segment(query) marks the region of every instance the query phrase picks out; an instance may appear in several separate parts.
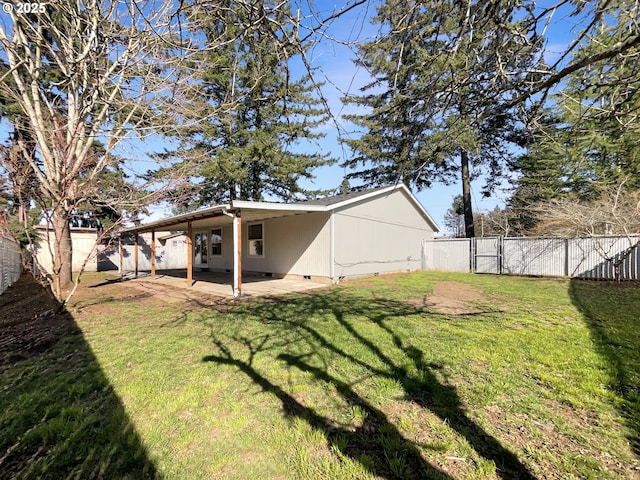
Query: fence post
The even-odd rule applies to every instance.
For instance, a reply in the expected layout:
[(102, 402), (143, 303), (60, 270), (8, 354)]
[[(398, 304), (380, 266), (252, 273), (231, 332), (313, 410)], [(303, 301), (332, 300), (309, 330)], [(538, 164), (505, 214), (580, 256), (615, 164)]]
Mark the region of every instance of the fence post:
[(477, 238), (473, 237), (469, 239), (470, 257), (470, 273), (475, 273), (477, 268), (477, 261), (475, 253), (476, 251), (476, 239)]
[(567, 277), (569, 276), (569, 239), (565, 237), (564, 241), (565, 245), (565, 253), (564, 272), (564, 276)]

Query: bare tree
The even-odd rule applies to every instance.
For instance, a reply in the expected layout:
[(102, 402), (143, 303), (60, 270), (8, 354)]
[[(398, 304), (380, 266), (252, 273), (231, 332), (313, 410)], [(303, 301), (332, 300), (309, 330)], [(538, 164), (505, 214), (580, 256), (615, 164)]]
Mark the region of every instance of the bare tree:
[[(117, 167), (122, 160), (115, 152), (119, 144), (133, 134), (141, 135), (155, 127), (163, 102), (172, 97), (166, 86), (171, 74), (171, 62), (166, 54), (172, 47), (171, 42), (177, 38), (173, 31), (174, 1), (132, 1), (110, 2), (95, 0), (86, 0), (77, 2), (57, 1), (38, 5), (37, 11), (25, 12), (23, 3), (12, 4), (9, 26), (0, 25), (0, 49), (8, 69), (0, 86), (5, 96), (14, 99), (28, 123), (29, 136), (34, 142), (37, 155), (23, 155), (38, 183), (39, 199), (49, 214), (55, 237), (53, 257), (54, 292), (61, 299), (63, 290), (71, 281), (71, 242), (69, 222), (74, 210), (83, 202), (105, 194), (103, 179), (106, 172)], [(133, 201), (136, 187), (117, 192)], [(113, 201), (123, 208), (127, 198), (110, 199), (102, 197), (102, 202)]]
[(596, 241), (596, 247), (600, 256), (606, 261), (614, 266), (616, 278), (620, 279), (620, 267), (633, 251), (640, 246), (640, 191), (625, 189), (626, 181), (622, 181), (618, 186), (614, 187), (603, 186), (599, 188), (599, 195), (595, 200), (585, 201), (572, 197), (563, 197), (535, 205), (531, 208), (538, 221), (535, 232), (542, 235), (573, 237), (592, 237), (596, 239), (602, 235), (619, 235), (626, 239), (626, 246), (622, 252), (609, 248), (604, 242)]
[(475, 216), (474, 221), (476, 224), (476, 232), (479, 232), (481, 237), (488, 236), (508, 236), (513, 232), (512, 223), (514, 219), (514, 214), (511, 210), (505, 209), (501, 209), (498, 205), (494, 209), (489, 211), (480, 213)]

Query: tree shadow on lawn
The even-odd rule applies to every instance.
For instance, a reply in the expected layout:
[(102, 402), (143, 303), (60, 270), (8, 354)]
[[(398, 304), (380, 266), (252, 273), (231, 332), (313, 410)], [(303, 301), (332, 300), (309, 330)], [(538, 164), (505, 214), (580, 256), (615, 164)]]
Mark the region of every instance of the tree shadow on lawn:
[[(383, 412), (356, 392), (352, 385), (329, 373), (329, 360), (322, 358), (324, 351), (347, 360), (355, 366), (362, 367), (375, 376), (391, 380), (400, 385), (406, 400), (432, 412), (464, 438), (480, 456), (495, 463), (498, 477), (506, 479), (535, 479), (530, 471), (515, 455), (468, 417), (454, 386), (439, 381), (435, 372), (441, 367), (424, 362), (424, 353), (394, 331), (393, 324), (410, 315), (424, 315), (427, 311), (404, 302), (380, 298), (365, 298), (336, 290), (328, 292), (313, 292), (286, 298), (278, 297), (238, 306), (235, 313), (241, 317), (252, 318), (270, 325), (271, 334), (254, 338), (231, 336), (226, 344), (212, 327), (212, 339), (218, 354), (205, 356), (203, 361), (234, 365), (265, 391), (273, 393), (282, 403), (285, 415), (304, 419), (310, 426), (323, 432), (331, 445), (358, 462), (373, 474), (385, 478), (450, 478), (445, 472), (425, 461), (417, 445), (404, 437)], [(359, 407), (365, 414), (365, 421), (359, 428), (351, 429), (336, 426), (335, 422), (298, 401), (281, 386), (273, 383), (253, 367), (254, 359), (260, 354), (272, 356), (290, 366), (311, 374), (317, 379), (335, 386), (336, 391), (349, 405)], [(383, 345), (357, 330), (355, 323), (363, 321), (363, 317), (379, 328), (378, 334), (391, 341), (398, 351), (390, 356), (388, 341)], [(306, 319), (321, 316), (321, 322), (336, 322), (341, 334), (342, 340), (330, 338)], [(375, 361), (371, 363), (348, 351), (350, 343), (364, 347)], [(248, 356), (244, 353), (234, 356), (231, 345), (243, 345), (248, 351)], [(393, 360), (396, 353), (401, 353), (402, 361)], [(306, 353), (299, 354), (301, 347)], [(377, 368), (373, 363), (384, 365)]]
[(0, 479), (33, 479), (92, 478), (135, 479), (160, 478), (120, 400), (110, 384), (72, 315), (66, 312), (55, 313), (58, 305), (54, 298), (30, 276), (24, 276), (0, 297), (0, 310), (11, 318), (11, 322), (0, 321), (0, 449)]
[(610, 282), (581, 280), (571, 280), (569, 291), (572, 302), (582, 314), (589, 329), (593, 340), (599, 352), (608, 362), (611, 367), (613, 375), (609, 388), (621, 397), (623, 401), (618, 404), (622, 416), (629, 427), (630, 433), (628, 437), (634, 454), (640, 459), (640, 287), (637, 283), (625, 282), (618, 284)]

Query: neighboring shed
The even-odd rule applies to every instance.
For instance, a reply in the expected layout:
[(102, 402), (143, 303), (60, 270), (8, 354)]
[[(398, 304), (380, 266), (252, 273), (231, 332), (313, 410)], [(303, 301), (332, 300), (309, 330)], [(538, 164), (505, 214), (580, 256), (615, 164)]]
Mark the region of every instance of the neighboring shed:
[[(285, 276), (290, 275), (333, 281), (346, 277), (396, 271), (417, 270), (421, 265), (421, 243), (440, 229), (426, 211), (404, 185), (395, 185), (314, 200), (287, 204), (269, 202), (233, 201), (227, 204), (211, 207), (122, 230), (120, 234), (139, 234), (152, 231), (151, 252), (155, 251), (155, 232), (187, 230), (187, 283), (191, 285), (193, 268), (234, 271), (234, 296), (241, 293), (241, 272), (259, 272), (271, 276)], [(151, 253), (151, 272), (155, 275), (155, 255)]]
[[(70, 232), (72, 244), (72, 271), (76, 272), (80, 271), (86, 260), (85, 271), (97, 271), (97, 257), (95, 248), (98, 237), (98, 231), (94, 228), (83, 228), (71, 227)], [(37, 263), (37, 267), (49, 273), (53, 270), (52, 252), (55, 252), (55, 238), (53, 230), (45, 226), (39, 225), (35, 227), (38, 233), (38, 241), (35, 246), (35, 255)]]

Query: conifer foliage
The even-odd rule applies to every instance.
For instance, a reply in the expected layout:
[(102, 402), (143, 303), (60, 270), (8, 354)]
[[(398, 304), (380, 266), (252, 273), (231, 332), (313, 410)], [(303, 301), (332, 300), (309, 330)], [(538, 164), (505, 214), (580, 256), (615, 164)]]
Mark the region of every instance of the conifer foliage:
[[(292, 15), (290, 2), (237, 2), (233, 0), (219, 0), (214, 9), (203, 9), (198, 1), (189, 10), (191, 34), (203, 37), (203, 49), (193, 57), (193, 93), (183, 118), (184, 125), (180, 148), (171, 154), (179, 160), (174, 168), (189, 168), (193, 185), (176, 192), (176, 202), (186, 204), (186, 209), (238, 199), (260, 201), (266, 197), (290, 200), (313, 193), (302, 188), (299, 180), (312, 178), (313, 169), (331, 162), (318, 145), (303, 154), (300, 143), (314, 142), (322, 136), (314, 131), (326, 118), (326, 111), (315, 94), (317, 86), (313, 84), (300, 59), (305, 47), (299, 40), (296, 25), (288, 20)], [(267, 17), (272, 29), (253, 29), (247, 27)], [(306, 72), (296, 77), (293, 71)]]
[[(518, 143), (521, 137), (510, 101), (517, 96), (531, 66), (537, 61), (540, 44), (526, 36), (527, 25), (517, 19), (519, 10), (510, 2), (459, 2), (447, 0), (428, 1), (418, 0), (405, 1), (388, 0), (378, 8), (374, 21), (380, 25), (381, 35), (374, 41), (362, 45), (359, 50), (359, 63), (366, 67), (374, 79), (365, 89), (362, 96), (346, 99), (351, 103), (368, 108), (368, 113), (353, 115), (349, 118), (364, 131), (360, 138), (346, 141), (356, 154), (344, 165), (357, 170), (350, 175), (369, 185), (403, 182), (408, 186), (422, 189), (437, 181), (449, 182), (457, 177), (462, 181), (466, 237), (474, 235), (470, 187), (471, 174), (483, 172), (487, 178), (484, 194), (491, 192), (499, 178), (510, 144)], [(524, 2), (519, 9), (530, 8)]]

